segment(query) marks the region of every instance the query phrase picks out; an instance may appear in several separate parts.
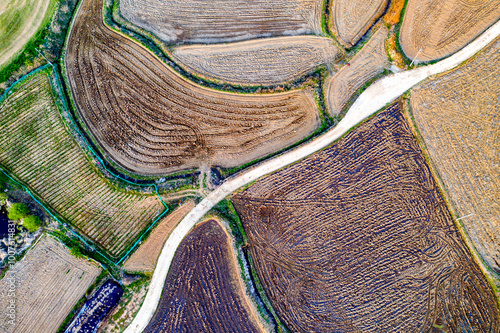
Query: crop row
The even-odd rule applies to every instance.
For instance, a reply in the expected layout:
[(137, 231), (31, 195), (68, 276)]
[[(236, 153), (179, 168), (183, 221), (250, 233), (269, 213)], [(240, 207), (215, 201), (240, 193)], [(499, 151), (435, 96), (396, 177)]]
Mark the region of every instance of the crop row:
[(47, 74), (41, 73), (26, 81), (4, 101), (0, 108), (0, 163), (11, 171), (32, 189), (53, 209), (98, 244), (114, 255), (121, 253), (131, 242), (163, 209), (163, 205), (156, 196), (147, 196), (123, 192), (115, 189), (94, 170), (82, 151), (67, 131), (60, 114), (56, 106)]

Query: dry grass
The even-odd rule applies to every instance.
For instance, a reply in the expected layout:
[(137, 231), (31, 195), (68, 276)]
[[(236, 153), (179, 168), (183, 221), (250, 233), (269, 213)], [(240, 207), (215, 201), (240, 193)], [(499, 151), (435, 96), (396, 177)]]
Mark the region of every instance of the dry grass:
[(460, 220), (481, 257), (500, 274), (500, 189), (499, 185), (500, 173), (500, 87), (499, 83), (500, 71), (500, 38), (494, 42), (467, 64), (447, 73), (428, 80), (411, 91), (411, 105), (416, 125), (420, 132), (431, 159), (439, 175), (457, 216), (465, 218)]
[(182, 205), (166, 216), (152, 232), (149, 236), (146, 241), (142, 243), (129, 259), (124, 263), (123, 268), (131, 272), (146, 271), (154, 271), (156, 263), (165, 242), (174, 228), (189, 211), (194, 208), (194, 201), (190, 200)]
[(175, 49), (173, 53), (174, 60), (190, 72), (208, 79), (215, 79), (233, 84), (250, 85), (275, 85), (289, 82), (310, 72), (315, 68), (321, 65), (333, 62), (342, 54), (331, 39), (311, 36), (295, 36), (264, 39), (228, 44), (182, 46)]
[(358, 41), (374, 23), (383, 13), (387, 5), (388, 0), (339, 0), (335, 1), (331, 1), (331, 14), (333, 17), (333, 25), (338, 37), (343, 44), (348, 47), (355, 45)]
[(87, 236), (115, 256), (124, 251), (140, 233), (165, 208), (156, 195), (141, 195), (129, 193), (115, 189), (92, 167), (78, 144), (67, 130), (56, 105), (50, 83), (50, 78), (46, 72), (41, 72), (18, 84), (0, 106), (0, 163), (31, 188), (48, 205)]
[[(22, 333), (49, 333), (56, 332), (68, 314), (99, 275), (101, 270), (97, 265), (84, 259), (78, 259), (72, 256), (67, 248), (56, 240), (48, 236), (43, 236), (40, 240), (27, 254), (21, 261), (17, 262), (0, 282), (0, 331), (7, 333), (17, 332)], [(8, 323), (9, 319), (6, 315), (11, 300), (14, 300), (17, 313), (14, 327)], [(10, 281), (15, 281), (15, 297), (9, 297)]]
[(401, 13), (405, 3), (405, 0), (391, 0), (390, 5), (385, 15), (384, 16), (384, 22), (390, 25), (394, 25), (400, 22)]
[(263, 332), (259, 320), (251, 308), (242, 285), (230, 238), (226, 231), (214, 219), (196, 226), (183, 240), (177, 250), (166, 279), (162, 296), (155, 314), (144, 331), (145, 333), (156, 332)]
[(409, 125), (397, 105), (378, 114), (352, 131), (332, 146), (257, 182), (232, 199), (248, 236), (249, 247), (258, 275), (275, 310), (292, 332), (430, 332), (436, 324), (449, 332), (499, 332), (500, 316), (493, 293), (479, 268), (466, 249)]
[(366, 83), (382, 72), (389, 64), (386, 52), (385, 41), (389, 30), (383, 25), (372, 37), (368, 42), (356, 55), (353, 59), (349, 61), (349, 65), (344, 66), (340, 71), (333, 76), (328, 78), (326, 82), (325, 91), (326, 100), (329, 111), (332, 115), (338, 115), (352, 97), (353, 94)]
[(417, 60), (424, 61), (436, 60), (452, 54), (465, 46), (500, 18), (500, 0), (409, 0), (406, 9), (401, 29), (400, 39), (401, 45), (406, 56), (412, 59), (418, 54)]
[(289, 35), (310, 34), (321, 35), (322, 0), (256, 0), (252, 1), (242, 0), (235, 0), (230, 2), (218, 0), (187, 1), (183, 0), (120, 0), (120, 8), (122, 16), (134, 24), (154, 34), (167, 43), (214, 43), (247, 40), (257, 38)]
[(296, 90), (280, 94), (254, 95), (238, 94), (215, 91), (196, 85), (185, 79), (136, 42), (113, 31), (104, 25), (102, 18), (102, 1), (84, 0), (78, 11), (69, 37), (66, 64), (70, 87), (79, 110), (91, 132), (110, 156), (123, 167), (142, 174), (161, 174), (194, 168), (204, 164), (232, 167), (241, 165), (284, 148), (311, 134), (319, 125), (319, 116), (312, 89)]

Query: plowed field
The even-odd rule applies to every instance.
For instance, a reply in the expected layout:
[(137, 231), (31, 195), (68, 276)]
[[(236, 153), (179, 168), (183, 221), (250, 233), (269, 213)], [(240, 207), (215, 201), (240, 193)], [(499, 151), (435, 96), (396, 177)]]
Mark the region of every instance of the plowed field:
[(203, 162), (224, 167), (232, 167), (246, 163), (292, 144), (312, 133), (319, 124), (318, 112), (312, 91), (308, 89), (269, 95), (248, 95), (219, 92), (200, 87), (185, 80), (139, 44), (107, 28), (102, 21), (102, 0), (96, 1), (84, 0), (79, 9), (69, 38), (66, 63), (70, 86), (78, 108), (88, 127), (105, 150), (114, 160), (127, 169), (144, 174), (159, 174), (197, 167)]
[(271, 85), (289, 82), (300, 77), (314, 69), (315, 67), (335, 61), (341, 54), (331, 39), (311, 36), (298, 36), (294, 37), (284, 37), (255, 40), (229, 44), (181, 46), (174, 50), (173, 57), (177, 62), (191, 72), (209, 79), (216, 79), (233, 84), (250, 85)]
[(142, 271), (154, 271), (155, 265), (163, 247), (163, 245), (173, 229), (190, 210), (194, 208), (194, 201), (190, 200), (167, 215), (152, 232), (148, 237), (125, 263), (123, 268), (131, 272)]
[(258, 319), (248, 303), (241, 283), (235, 258), (229, 236), (215, 220), (210, 220), (199, 225), (188, 234), (177, 250), (166, 279), (161, 300), (153, 317), (144, 332), (147, 333), (172, 332), (262, 332)]
[(499, 83), (500, 71), (500, 38), (494, 42), (467, 64), (450, 72), (428, 80), (411, 91), (411, 106), (415, 121), (434, 165), (458, 217), (464, 217), (460, 220), (477, 250), (490, 266), (500, 273), (500, 188), (499, 184), (500, 174), (500, 87)]
[(478, 267), (464, 246), (449, 212), (410, 128), (399, 107), (395, 105), (375, 116), (352, 131), (332, 146), (257, 182), (232, 199), (243, 223), (258, 275), (275, 310), (292, 331), (313, 332), (419, 332), (431, 330), (437, 326), (448, 332), (465, 331), (496, 332), (500, 329), (500, 316), (493, 293)]
[(310, 34), (321, 34), (321, 26), (322, 0), (256, 0), (252, 1), (242, 0), (227, 1), (215, 0), (120, 0), (120, 7), (121, 13), (127, 20), (140, 27), (153, 33), (165, 42), (172, 43), (214, 43), (246, 40), (261, 37), (270, 37), (287, 35)]
[(326, 100), (329, 110), (332, 115), (338, 115), (352, 97), (354, 93), (366, 83), (381, 73), (389, 66), (389, 62), (386, 52), (385, 43), (388, 33), (388, 29), (384, 26), (377, 31), (368, 42), (356, 55), (353, 59), (349, 61), (350, 66), (344, 66), (338, 73), (326, 80)]
[(452, 54), (462, 48), (478, 36), (491, 25), (500, 19), (500, 0), (409, 0), (405, 12), (401, 29), (400, 40), (402, 48), (407, 57), (412, 59), (418, 54), (417, 60), (428, 61), (439, 59)]
[(29, 186), (46, 203), (65, 219), (73, 224), (82, 232), (113, 255), (117, 256), (126, 249), (164, 208), (157, 196), (132, 194), (116, 189), (107, 182), (93, 168), (81, 149), (67, 129), (55, 101), (47, 72), (41, 72), (18, 84), (0, 106), (0, 164)]
[[(95, 280), (101, 271), (97, 264), (91, 263), (85, 259), (77, 259), (71, 255), (69, 249), (51, 237), (45, 236), (33, 247), (21, 261), (17, 262), (0, 282), (0, 331), (4, 333), (25, 333), (29, 332), (52, 333), (56, 332), (66, 317), (80, 299)], [(9, 312), (8, 307), (13, 299), (16, 312), (13, 325), (9, 324), (10, 318), (6, 316)]]
[(336, 0), (331, 2), (331, 11), (333, 19), (333, 26), (337, 33), (337, 35), (342, 43), (348, 47), (355, 45), (358, 41), (381, 15), (383, 14), (387, 6), (388, 0)]

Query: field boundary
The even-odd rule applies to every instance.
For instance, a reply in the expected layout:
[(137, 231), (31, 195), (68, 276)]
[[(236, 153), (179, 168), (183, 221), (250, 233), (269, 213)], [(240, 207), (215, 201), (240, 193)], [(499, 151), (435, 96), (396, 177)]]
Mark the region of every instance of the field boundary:
[[(70, 228), (67, 229), (81, 241), (100, 255), (115, 265), (119, 265), (137, 246), (145, 235), (156, 225), (161, 218), (169, 212), (169, 207), (163, 200), (158, 191), (157, 183), (138, 184), (130, 181), (117, 175), (107, 168), (105, 164), (89, 144), (86, 139), (81, 133), (75, 123), (68, 109), (62, 90), (55, 66), (49, 62), (49, 64), (44, 65), (29, 73), (24, 75), (10, 86), (0, 98), (0, 103), (2, 103), (5, 99), (10, 94), (11, 90), (23, 81), (32, 76), (49, 68), (52, 68), (51, 73), (55, 80), (58, 89), (62, 97), (62, 102), (61, 102), (73, 128), (82, 138), (93, 157), (97, 158), (104, 169), (114, 177), (133, 185), (144, 186), (149, 187), (153, 186), (156, 194), (165, 208), (164, 212), (155, 218), (151, 224), (139, 237), (134, 244), (130, 247), (128, 251), (116, 261), (112, 259), (92, 245)], [(0, 171), (15, 183), (22, 187), (33, 199), (37, 203), (58, 222), (61, 226), (66, 227), (66, 223), (62, 221), (38, 199), (31, 192), (26, 186), (12, 177), (0, 166)], [(51, 84), (52, 86), (52, 80), (50, 80)]]

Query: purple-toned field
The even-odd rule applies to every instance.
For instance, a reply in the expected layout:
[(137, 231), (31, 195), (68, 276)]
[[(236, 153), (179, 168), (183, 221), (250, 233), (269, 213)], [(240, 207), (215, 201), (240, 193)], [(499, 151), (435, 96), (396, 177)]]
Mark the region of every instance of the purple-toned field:
[(266, 293), (279, 317), (293, 332), (460, 332), (499, 332), (500, 315), (491, 289), (479, 268), (465, 248), (435, 181), (400, 107), (395, 105), (375, 116), (352, 131), (332, 146), (257, 182), (232, 198), (248, 237), (250, 253)]
[(187, 235), (178, 248), (166, 279), (161, 300), (155, 313), (144, 333), (162, 332), (262, 332), (258, 321), (245, 296), (237, 268), (229, 237), (216, 220), (210, 220), (199, 225)]

